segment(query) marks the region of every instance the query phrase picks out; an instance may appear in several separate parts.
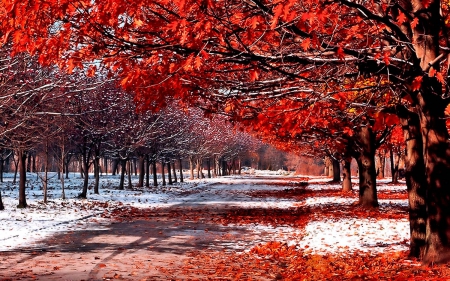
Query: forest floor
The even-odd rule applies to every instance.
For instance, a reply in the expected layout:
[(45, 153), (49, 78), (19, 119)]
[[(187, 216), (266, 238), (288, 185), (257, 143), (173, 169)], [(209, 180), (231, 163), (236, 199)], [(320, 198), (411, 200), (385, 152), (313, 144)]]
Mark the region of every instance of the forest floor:
[(409, 230), (407, 218), (407, 197), (405, 184), (391, 185), (387, 179), (379, 182), (380, 209), (368, 210), (356, 206), (357, 192), (342, 195), (339, 184), (330, 184), (327, 178), (280, 175), (261, 172), (255, 175), (189, 181), (183, 184), (148, 189), (144, 188), (122, 191), (115, 189), (117, 178), (110, 176), (104, 178), (100, 195), (89, 193), (87, 200), (76, 199), (76, 194), (79, 190), (79, 180), (75, 178), (68, 181), (67, 200), (58, 199), (60, 192), (55, 181), (49, 191), (50, 203), (43, 204), (39, 183), (30, 181), (28, 190), (29, 208), (22, 210), (15, 209), (17, 189), (14, 184), (6, 182), (1, 188), (6, 210), (0, 212), (0, 280), (450, 280), (450, 266), (422, 266), (416, 261), (407, 258)]

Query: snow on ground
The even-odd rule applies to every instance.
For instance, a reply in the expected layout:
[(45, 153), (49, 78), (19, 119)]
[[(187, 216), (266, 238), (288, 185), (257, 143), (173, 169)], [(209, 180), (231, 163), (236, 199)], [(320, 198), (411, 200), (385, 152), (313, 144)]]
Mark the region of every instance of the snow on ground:
[[(66, 182), (66, 200), (62, 200), (58, 180), (53, 176), (49, 189), (49, 204), (43, 204), (41, 185), (35, 174), (28, 174), (27, 201), (30, 207), (26, 209), (17, 209), (18, 197), (17, 185), (12, 183), (12, 175), (6, 174), (0, 189), (6, 210), (0, 212), (0, 251), (10, 251), (20, 247), (36, 247), (36, 241), (48, 238), (55, 234), (82, 229), (104, 229), (108, 224), (108, 220), (99, 216), (105, 210), (111, 210), (122, 205), (141, 208), (156, 207), (166, 207), (184, 205), (213, 205), (285, 209), (304, 206), (350, 205), (355, 202), (355, 198), (333, 197), (320, 197), (308, 198), (302, 202), (286, 199), (250, 197), (248, 191), (261, 191), (280, 190), (280, 186), (268, 184), (297, 182), (303, 178), (271, 172), (256, 171), (254, 175), (221, 177), (213, 179), (197, 180), (164, 188), (137, 190), (118, 190), (113, 188), (118, 185), (118, 176), (102, 176), (100, 194), (96, 196), (90, 188), (87, 200), (81, 200), (76, 197), (80, 193), (82, 182), (78, 175), (71, 175)], [(409, 226), (407, 220), (369, 219), (338, 219), (337, 218), (309, 222), (304, 230), (286, 226), (265, 226), (253, 224), (246, 227), (271, 239), (288, 243), (315, 253), (338, 252), (357, 250), (366, 251), (382, 251), (406, 249), (405, 241), (409, 239)], [(311, 183), (307, 188), (312, 190), (329, 189), (339, 189), (338, 185), (323, 184), (328, 179), (316, 177), (307, 182)], [(378, 190), (405, 190), (404, 184), (392, 186), (383, 180)], [(381, 207), (391, 204), (402, 206), (408, 205), (406, 200), (379, 200)], [(264, 242), (264, 239), (255, 239), (255, 244)], [(239, 248), (247, 245), (234, 245)]]

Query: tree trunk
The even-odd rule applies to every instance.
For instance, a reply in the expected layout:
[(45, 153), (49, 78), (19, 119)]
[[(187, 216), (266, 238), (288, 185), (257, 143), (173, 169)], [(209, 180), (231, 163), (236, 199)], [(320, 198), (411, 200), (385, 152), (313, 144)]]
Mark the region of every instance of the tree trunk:
[(340, 163), (338, 159), (332, 158), (333, 172), (333, 182), (340, 183), (341, 180), (340, 175)]
[(145, 157), (145, 185), (147, 188), (151, 185), (149, 185), (150, 177), (150, 163), (151, 165), (150, 160), (148, 153)]
[(153, 161), (152, 165), (153, 175), (153, 186), (156, 186), (154, 187), (158, 186), (157, 177), (157, 172), (156, 161)]
[(87, 194), (89, 177), (89, 166), (90, 152), (87, 151), (87, 146), (88, 145), (84, 144), (82, 150), (82, 162), (83, 172), (83, 179), (84, 177), (82, 193), (77, 197), (81, 198), (87, 198)]
[(116, 175), (118, 169), (119, 159), (113, 159), (112, 162), (112, 175)]
[(144, 155), (139, 155), (139, 178), (138, 182), (137, 187), (142, 187), (144, 186), (145, 168), (145, 160)]
[(377, 191), (376, 186), (375, 154), (375, 137), (371, 129), (367, 126), (363, 126), (358, 129), (355, 133), (356, 142), (358, 142), (359, 150), (356, 154), (356, 160), (358, 165), (359, 175), (359, 205), (370, 208), (371, 207), (378, 207)]
[(238, 161), (238, 165), (237, 170), (238, 168), (238, 173), (240, 176), (242, 171), (241, 159), (239, 156), (237, 160)]
[(211, 178), (211, 160), (209, 157), (207, 160), (207, 172), (208, 178)]
[(180, 182), (184, 182), (183, 176), (183, 172), (182, 161), (180, 157), (179, 161), (180, 177)]
[(100, 174), (100, 159), (98, 155), (95, 155), (93, 163), (94, 165), (94, 192), (95, 194), (99, 194), (99, 190)]
[(399, 167), (398, 166), (398, 162), (395, 161), (394, 153), (393, 149), (390, 149), (390, 157), (391, 171), (392, 183), (397, 184), (398, 182), (398, 172)]
[(425, 203), (426, 197), (426, 189), (425, 168), (423, 156), (423, 145), (422, 138), (420, 134), (420, 121), (417, 115), (404, 109), (399, 107), (399, 114), (400, 120), (403, 130), (404, 138), (406, 142), (405, 169), (405, 176), (409, 200), (410, 243), (410, 257), (421, 258), (424, 254), (425, 248), (427, 212)]
[(177, 162), (174, 161), (172, 166), (173, 172), (174, 183), (177, 183), (177, 178), (175, 164)]
[[(64, 171), (65, 161), (65, 150), (63, 146), (61, 149), (61, 155), (60, 164), (60, 169)], [(61, 193), (62, 191), (61, 197), (64, 201), (66, 199), (65, 194), (65, 187), (64, 176), (61, 176), (60, 180), (61, 184)], [(68, 170), (68, 167), (65, 168)]]
[(4, 178), (3, 180), (4, 168), (4, 159), (0, 159), (0, 182), (2, 182), (3, 184)]
[(449, 137), (445, 122), (444, 110), (446, 105), (442, 100), (436, 91), (443, 86), (440, 83), (431, 81), (426, 77), (422, 84), (422, 90), (424, 94), (418, 94), (418, 104), (416, 108), (419, 114), (420, 125), (422, 138), (427, 190), (426, 195), (427, 218), (426, 223), (426, 242), (425, 251), (423, 259), (424, 263), (444, 263), (450, 260), (450, 152)]
[(48, 182), (49, 158), (49, 146), (48, 141), (45, 141), (44, 161), (44, 169), (43, 188), (43, 196), (44, 194), (43, 202), (46, 204), (48, 201)]
[(4, 206), (3, 201), (2, 203), (1, 190), (0, 192), (0, 210), (4, 210), (5, 209)]
[(27, 156), (27, 160), (26, 171), (28, 172), (32, 172), (31, 166), (32, 160), (31, 152), (29, 152)]
[(385, 160), (384, 153), (381, 153), (381, 152), (377, 154), (376, 159), (377, 166), (376, 168), (376, 172), (377, 178), (382, 179), (386, 176), (384, 175), (385, 165)]
[[(132, 167), (134, 171), (135, 176), (136, 176), (138, 175), (137, 170), (137, 159), (135, 158), (131, 159), (133, 160), (129, 160), (132, 161)], [(131, 163), (130, 164), (131, 166)]]
[(194, 168), (193, 157), (191, 156), (189, 156), (189, 160), (190, 176), (190, 180), (193, 180), (194, 178)]
[(350, 192), (352, 191), (351, 174), (351, 159), (347, 160), (343, 160), (342, 162), (343, 162), (342, 176), (343, 174), (342, 181), (342, 191), (345, 192)]
[(132, 169), (133, 163), (136, 163), (131, 159), (129, 159), (126, 163), (127, 167), (128, 177), (128, 189), (131, 190), (133, 186), (132, 185)]
[(126, 171), (126, 165), (127, 159), (121, 159), (120, 162), (121, 165), (120, 180), (118, 189), (120, 190), (124, 190), (125, 175)]
[(170, 161), (167, 162), (168, 178), (168, 184), (171, 185), (173, 184), (172, 179), (171, 172), (171, 168)]
[(26, 192), (25, 194), (26, 188), (26, 163), (27, 155), (24, 151), (20, 149), (18, 152), (18, 158), (19, 178), (19, 203), (17, 207), (20, 208), (25, 208), (27, 207), (26, 196)]
[(222, 160), (222, 176), (226, 176), (227, 174), (227, 164), (225, 160)]
[(164, 186), (166, 185), (165, 174), (165, 163), (163, 159), (161, 162), (162, 179), (162, 185)]
[(15, 158), (15, 156), (13, 159), (15, 171), (14, 169), (14, 175), (12, 183), (15, 184), (16, 184), (18, 170), (19, 168), (19, 161), (20, 163), (19, 158), (21, 156), (18, 156), (17, 162)]

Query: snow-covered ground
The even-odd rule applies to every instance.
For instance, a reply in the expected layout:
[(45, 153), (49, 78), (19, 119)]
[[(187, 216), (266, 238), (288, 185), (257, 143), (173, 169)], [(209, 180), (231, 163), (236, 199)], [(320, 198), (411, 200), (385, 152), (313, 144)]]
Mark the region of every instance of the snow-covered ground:
[[(119, 180), (118, 176), (102, 176), (101, 181), (100, 195), (93, 194), (92, 188), (89, 189), (87, 201), (76, 198), (81, 191), (82, 181), (78, 175), (71, 175), (66, 181), (66, 200), (60, 199), (61, 193), (58, 180), (54, 176), (51, 180), (48, 193), (50, 201), (44, 205), (41, 184), (35, 174), (28, 174), (27, 202), (30, 206), (25, 209), (17, 209), (18, 197), (18, 184), (12, 184), (12, 175), (7, 174), (0, 188), (5, 210), (0, 211), (0, 251), (10, 251), (22, 247), (36, 247), (38, 241), (49, 239), (56, 234), (84, 229), (105, 229), (109, 223), (108, 219), (102, 218), (101, 214), (112, 210), (120, 206), (131, 206), (139, 208), (166, 207), (181, 205), (213, 205), (284, 209), (306, 206), (319, 206), (325, 208), (330, 205), (352, 205), (356, 199), (335, 196), (306, 198), (302, 203), (291, 199), (283, 199), (271, 197), (259, 197), (249, 196), (250, 192), (280, 190), (280, 186), (274, 184), (294, 182), (299, 179), (286, 175), (257, 171), (255, 175), (222, 177), (213, 179), (195, 180), (164, 187), (137, 190), (115, 190)], [(303, 230), (288, 226), (266, 226), (255, 224), (245, 226), (280, 241), (303, 248), (315, 253), (340, 252), (357, 250), (368, 251), (384, 251), (406, 249), (405, 241), (409, 239), (409, 226), (407, 220), (330, 218), (310, 221)], [(327, 179), (317, 177), (310, 180), (310, 185), (305, 188), (315, 191), (325, 189), (336, 189), (340, 187), (323, 184)], [(407, 204), (406, 200), (380, 200), (381, 207), (393, 203), (402, 206)], [(394, 186), (385, 184), (380, 186), (378, 190), (401, 190), (407, 188), (403, 185)]]

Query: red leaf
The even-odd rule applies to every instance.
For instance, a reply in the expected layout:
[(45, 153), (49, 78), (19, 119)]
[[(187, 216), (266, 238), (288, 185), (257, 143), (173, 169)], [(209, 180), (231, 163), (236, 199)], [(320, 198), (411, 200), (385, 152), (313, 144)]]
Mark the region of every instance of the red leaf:
[(423, 78), (422, 76), (417, 76), (413, 81), (411, 87), (412, 85), (412, 91), (415, 91), (420, 89)]
[(438, 81), (442, 84), (446, 83), (445, 82), (444, 75), (443, 76), (442, 72), (436, 72), (436, 75), (435, 75)]
[(434, 77), (436, 75), (436, 71), (434, 67), (431, 67), (429, 71), (428, 77), (429, 76), (430, 77)]
[(306, 38), (306, 40), (305, 38), (301, 44), (301, 46), (305, 52), (306, 51), (310, 48), (309, 47), (311, 42), (310, 38)]
[(431, 0), (423, 0), (421, 1), (423, 6), (425, 7), (423, 8), (428, 8), (430, 6), (431, 2)]
[(283, 12), (283, 6), (284, 5), (280, 4), (279, 5), (278, 4), (274, 10), (274, 15), (271, 24), (271, 29), (273, 29), (277, 26), (279, 18)]
[(414, 29), (417, 25), (419, 23), (419, 19), (418, 18), (414, 18), (414, 19), (410, 24), (412, 29)]
[(343, 59), (345, 58), (345, 54), (342, 48), (340, 47), (339, 47), (336, 52), (337, 55), (339, 59)]
[(397, 24), (399, 25), (403, 24), (406, 20), (406, 18), (405, 14), (400, 11), (399, 10), (399, 14), (397, 18)]

